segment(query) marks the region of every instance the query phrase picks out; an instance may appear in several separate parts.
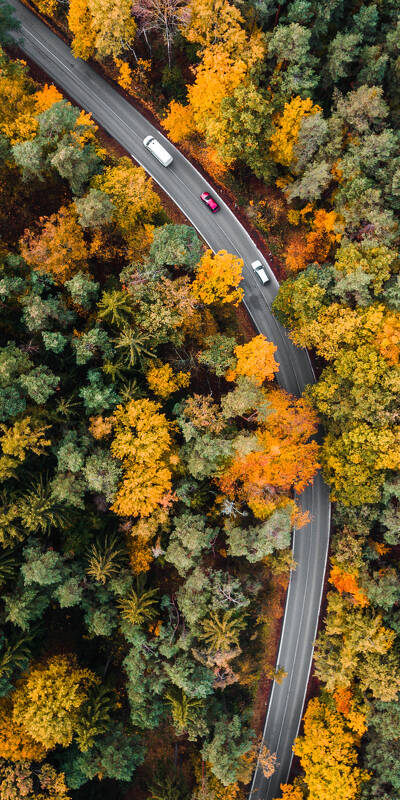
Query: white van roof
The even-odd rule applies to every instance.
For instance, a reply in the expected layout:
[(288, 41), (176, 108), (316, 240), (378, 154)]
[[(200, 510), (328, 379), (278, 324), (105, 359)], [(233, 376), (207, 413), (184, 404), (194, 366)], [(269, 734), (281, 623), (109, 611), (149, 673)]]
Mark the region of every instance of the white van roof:
[(159, 141), (153, 137), (149, 136), (144, 139), (143, 143), (163, 165), (167, 166), (172, 163), (173, 159), (172, 157)]

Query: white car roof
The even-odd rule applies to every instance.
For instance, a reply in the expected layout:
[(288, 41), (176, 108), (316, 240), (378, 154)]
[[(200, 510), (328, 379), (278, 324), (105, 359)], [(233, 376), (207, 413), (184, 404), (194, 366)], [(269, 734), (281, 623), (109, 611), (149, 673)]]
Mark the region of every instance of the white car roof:
[(263, 283), (265, 283), (269, 282), (269, 277), (263, 268), (257, 270), (257, 274), (258, 274)]

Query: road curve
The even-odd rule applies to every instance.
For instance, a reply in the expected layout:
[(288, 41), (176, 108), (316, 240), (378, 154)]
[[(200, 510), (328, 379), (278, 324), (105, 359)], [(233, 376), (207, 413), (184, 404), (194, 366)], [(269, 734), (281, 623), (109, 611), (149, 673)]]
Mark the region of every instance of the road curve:
[[(245, 305), (257, 329), (277, 345), (276, 357), (280, 364), (278, 382), (290, 393), (299, 396), (306, 385), (316, 381), (307, 352), (294, 346), (271, 312), (271, 304), (280, 286), (269, 268), (270, 283), (264, 288), (250, 268), (250, 262), (262, 256), (247, 232), (225, 203), (187, 159), (108, 83), (84, 61), (74, 58), (68, 46), (18, 0), (8, 0), (21, 24), (21, 31), (15, 36), (26, 55), (49, 75), (53, 81), (93, 117), (115, 140), (119, 142), (176, 203), (213, 251), (225, 249), (242, 257), (245, 263), (243, 284)], [(273, 776), (267, 780), (259, 767), (255, 770), (249, 800), (272, 800), (280, 795), (279, 785), (288, 780), (292, 759), (292, 746), (300, 725), (311, 665), (324, 579), (329, 539), (330, 507), (328, 490), (319, 473), (312, 484), (297, 498), (303, 510), (310, 511), (311, 522), (293, 536), (293, 553), (297, 568), (291, 573), (277, 663), (286, 670), (287, 676), (281, 685), (274, 683), (267, 711), (264, 732), (264, 742), (271, 752), (276, 752), (279, 765)], [(162, 167), (143, 146), (143, 137), (152, 133), (167, 146), (175, 161), (168, 169)], [(222, 210), (213, 216), (198, 198), (203, 190), (209, 190), (218, 200)]]

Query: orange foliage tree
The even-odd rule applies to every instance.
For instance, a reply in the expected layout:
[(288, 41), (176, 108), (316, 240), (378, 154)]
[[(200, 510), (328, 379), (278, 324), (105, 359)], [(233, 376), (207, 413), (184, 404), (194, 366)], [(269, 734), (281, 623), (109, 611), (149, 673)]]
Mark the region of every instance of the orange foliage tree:
[(365, 712), (361, 711), (351, 689), (347, 687), (340, 687), (334, 692), (333, 697), (337, 711), (342, 714), (346, 718), (347, 724), (350, 728), (352, 730), (361, 737), (366, 732), (366, 717)]
[(388, 363), (393, 366), (399, 364), (400, 352), (400, 314), (389, 311), (384, 317), (379, 331), (376, 338), (377, 346), (379, 352)]
[(335, 232), (335, 227), (337, 223), (337, 216), (335, 211), (328, 212), (323, 209), (320, 209), (315, 212), (311, 225), (311, 231), (304, 237), (300, 232), (295, 232), (290, 241), (285, 253), (285, 262), (288, 269), (292, 272), (297, 272), (302, 269), (310, 263), (315, 262), (322, 264), (327, 259), (334, 244), (339, 241), (341, 237), (340, 233)]
[(243, 260), (229, 253), (225, 250), (220, 250), (214, 256), (211, 250), (207, 250), (202, 258), (198, 267), (196, 277), (192, 285), (193, 295), (207, 306), (213, 303), (232, 303), (237, 306), (243, 298), (243, 290), (237, 287), (242, 280)]
[(41, 113), (49, 109), (53, 105), (57, 102), (61, 101), (63, 97), (56, 87), (52, 83), (51, 85), (45, 84), (43, 88), (38, 91), (35, 95), (35, 99), (36, 111), (37, 114)]
[(279, 501), (279, 493), (285, 493), (292, 489), (300, 491), (311, 482), (319, 465), (317, 460), (318, 446), (315, 440), (309, 440), (317, 431), (317, 420), (310, 404), (304, 398), (296, 399), (283, 391), (278, 389), (270, 391), (266, 395), (270, 408), (270, 412), (257, 428), (254, 446), (250, 452), (238, 453), (231, 461), (219, 480), (220, 487), (230, 498), (245, 501), (257, 516), (265, 517)]
[(120, 516), (149, 516), (162, 502), (171, 489), (171, 468), (176, 462), (176, 457), (172, 452), (171, 426), (164, 414), (160, 413), (161, 405), (147, 399), (132, 400), (125, 406), (118, 406), (113, 416), (114, 436), (111, 446), (111, 454), (123, 462), (123, 478), (116, 495), (112, 510)]
[(13, 717), (12, 703), (10, 698), (0, 698), (0, 757), (13, 762), (26, 761), (40, 761), (46, 756), (46, 748), (40, 743), (34, 740), (23, 728), (19, 720), (15, 720)]
[(304, 235), (301, 231), (294, 231), (290, 236), (285, 251), (285, 263), (288, 270), (292, 273), (298, 272), (306, 267), (308, 263), (307, 244)]
[(62, 284), (73, 277), (76, 273), (87, 269), (87, 250), (83, 236), (82, 229), (78, 223), (76, 213), (72, 204), (70, 207), (61, 207), (57, 213), (45, 218), (40, 218), (41, 228), (37, 234), (27, 230), (21, 242), (21, 254), (28, 264), (36, 270), (51, 273), (56, 281)]
[(281, 800), (304, 800), (304, 795), (302, 790), (299, 786), (287, 784), (280, 784), (281, 794)]
[(238, 345), (234, 351), (237, 360), (235, 366), (226, 373), (226, 377), (228, 381), (234, 381), (240, 376), (244, 376), (253, 380), (259, 387), (266, 380), (273, 380), (275, 373), (279, 370), (279, 366), (274, 357), (277, 348), (273, 343), (268, 341), (264, 335), (260, 334), (242, 346)]
[(329, 582), (333, 584), (340, 594), (344, 592), (349, 594), (352, 596), (354, 604), (363, 607), (369, 605), (368, 597), (364, 591), (359, 585), (357, 581), (358, 571), (352, 572), (343, 571), (339, 566), (334, 565), (330, 573)]

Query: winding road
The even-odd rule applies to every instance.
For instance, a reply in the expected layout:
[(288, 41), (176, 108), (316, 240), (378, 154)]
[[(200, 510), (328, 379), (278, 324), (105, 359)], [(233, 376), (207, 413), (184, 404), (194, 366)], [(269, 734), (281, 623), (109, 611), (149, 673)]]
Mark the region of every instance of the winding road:
[[(8, 0), (21, 24), (21, 31), (14, 35), (24, 53), (47, 73), (55, 83), (98, 122), (110, 136), (120, 143), (172, 199), (214, 252), (223, 248), (243, 258), (245, 266), (243, 284), (245, 305), (257, 329), (277, 345), (276, 357), (280, 364), (278, 382), (290, 393), (299, 396), (306, 385), (316, 381), (307, 351), (296, 348), (272, 314), (271, 306), (280, 285), (269, 268), (270, 284), (263, 286), (249, 265), (256, 257), (266, 261), (243, 226), (224, 202), (190, 162), (108, 83), (84, 61), (75, 58), (67, 45), (18, 0)], [(263, 741), (272, 753), (277, 752), (278, 767), (272, 777), (266, 780), (260, 767), (255, 769), (249, 800), (271, 800), (280, 796), (280, 784), (288, 781), (292, 760), (292, 746), (299, 729), (310, 672), (324, 581), (330, 529), (330, 507), (328, 490), (319, 473), (312, 484), (297, 498), (303, 510), (309, 510), (311, 522), (293, 536), (293, 554), (297, 567), (291, 572), (277, 662), (288, 673), (281, 685), (274, 683), (266, 714)], [(143, 138), (151, 133), (164, 143), (175, 160), (169, 168), (162, 167), (143, 146)], [(206, 189), (219, 201), (222, 210), (215, 216), (200, 202), (199, 194)]]

